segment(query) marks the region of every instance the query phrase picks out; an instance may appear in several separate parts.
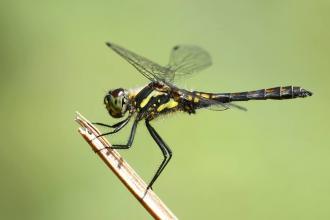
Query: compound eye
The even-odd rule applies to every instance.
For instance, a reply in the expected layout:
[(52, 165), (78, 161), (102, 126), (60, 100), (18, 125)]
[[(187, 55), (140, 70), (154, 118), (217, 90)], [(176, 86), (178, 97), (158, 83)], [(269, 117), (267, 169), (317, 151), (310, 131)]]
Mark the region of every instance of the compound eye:
[(120, 88), (118, 89), (117, 89), (109, 91), (104, 99), (104, 103), (109, 113), (112, 117), (119, 118), (123, 116), (126, 112), (128, 108), (128, 100), (126, 96), (125, 90), (121, 88)]
[(122, 105), (122, 97), (117, 97), (116, 99), (115, 97), (114, 104), (116, 107), (116, 108), (121, 109)]
[(109, 101), (108, 100), (108, 96), (105, 96), (104, 99), (104, 104), (107, 105)]

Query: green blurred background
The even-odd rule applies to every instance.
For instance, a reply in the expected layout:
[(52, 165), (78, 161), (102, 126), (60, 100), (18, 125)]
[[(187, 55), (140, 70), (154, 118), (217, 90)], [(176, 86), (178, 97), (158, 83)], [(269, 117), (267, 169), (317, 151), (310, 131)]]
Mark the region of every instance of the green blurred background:
[[(73, 121), (76, 109), (91, 120), (109, 123), (115, 122), (107, 113), (103, 105), (103, 96), (109, 88), (139, 86), (148, 82), (133, 67), (105, 46), (104, 42), (110, 40), (162, 64), (166, 64), (173, 45), (180, 43), (197, 44), (208, 50), (213, 57), (213, 66), (183, 84), (184, 88), (218, 92), (241, 91), (281, 85), (297, 85), (313, 91), (315, 95), (311, 98), (282, 101), (259, 101), (243, 103), (249, 112), (233, 110), (218, 112), (203, 110), (192, 116), (181, 114), (157, 120), (153, 124), (175, 153), (173, 159), (153, 188), (180, 219), (330, 219), (330, 147), (329, 93), (330, 49), (330, 1), (293, 0), (183, 1), (67, 1), (7, 1), (2, 0), (0, 4), (1, 51), (0, 56), (1, 145), (0, 152), (0, 219), (152, 219), (149, 215), (92, 151), (77, 131), (77, 124)], [(149, 181), (162, 158), (160, 151), (141, 122), (132, 150), (121, 153), (145, 180)], [(110, 138), (112, 143), (125, 142), (130, 128), (126, 128), (123, 132)]]

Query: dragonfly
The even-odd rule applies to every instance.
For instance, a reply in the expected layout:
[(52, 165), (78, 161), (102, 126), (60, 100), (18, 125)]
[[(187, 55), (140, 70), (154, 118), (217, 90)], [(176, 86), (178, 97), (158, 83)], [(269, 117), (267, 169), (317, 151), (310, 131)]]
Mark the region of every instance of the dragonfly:
[(246, 109), (232, 102), (255, 100), (264, 100), (268, 99), (281, 100), (299, 98), (304, 98), (312, 95), (313, 93), (298, 86), (281, 86), (265, 89), (232, 93), (227, 92), (223, 93), (215, 93), (196, 91), (191, 91), (177, 87), (175, 84), (179, 79), (183, 79), (195, 73), (197, 73), (212, 65), (212, 60), (210, 54), (201, 47), (193, 45), (180, 45), (174, 46), (171, 52), (168, 65), (161, 65), (131, 51), (113, 43), (107, 41), (106, 45), (109, 47), (134, 67), (145, 77), (149, 80), (148, 84), (140, 88), (130, 89), (119, 88), (108, 91), (104, 98), (104, 104), (109, 114), (114, 118), (124, 118), (124, 119), (112, 125), (97, 122), (93, 124), (110, 128), (112, 131), (99, 135), (102, 136), (113, 134), (118, 132), (122, 129), (133, 119), (133, 122), (127, 142), (123, 144), (113, 144), (112, 149), (128, 149), (132, 146), (138, 123), (144, 121), (147, 129), (154, 140), (162, 152), (163, 159), (148, 185), (147, 190), (152, 188), (153, 185), (171, 159), (172, 155), (172, 151), (162, 138), (150, 123), (152, 121), (160, 116), (170, 114), (176, 112), (184, 112), (190, 114), (195, 114), (198, 109), (208, 109), (221, 111), (233, 108), (244, 110)]

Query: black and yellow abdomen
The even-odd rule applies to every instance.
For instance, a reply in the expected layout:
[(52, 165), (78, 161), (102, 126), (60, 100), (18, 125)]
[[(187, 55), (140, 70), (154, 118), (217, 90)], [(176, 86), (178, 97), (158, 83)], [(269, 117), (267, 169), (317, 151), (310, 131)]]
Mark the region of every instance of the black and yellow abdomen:
[(272, 99), (279, 100), (287, 99), (302, 98), (313, 95), (312, 94), (312, 92), (306, 90), (300, 87), (292, 86), (283, 86), (285, 87), (279, 86), (281, 87), (276, 87), (272, 88), (256, 90), (252, 91), (233, 93), (204, 93), (194, 92), (206, 98), (218, 101), (224, 103), (232, 102), (237, 101), (260, 100)]

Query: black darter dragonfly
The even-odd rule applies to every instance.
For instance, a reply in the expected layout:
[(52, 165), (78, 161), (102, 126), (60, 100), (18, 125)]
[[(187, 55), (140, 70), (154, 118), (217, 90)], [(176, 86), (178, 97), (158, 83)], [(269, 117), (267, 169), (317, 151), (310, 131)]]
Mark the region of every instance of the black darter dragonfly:
[(148, 185), (147, 189), (151, 188), (170, 160), (172, 156), (172, 151), (156, 131), (150, 124), (151, 121), (159, 116), (179, 111), (194, 114), (197, 109), (205, 108), (209, 108), (217, 110), (225, 110), (231, 108), (245, 109), (231, 102), (239, 101), (258, 100), (274, 99), (278, 100), (289, 99), (311, 96), (311, 92), (296, 86), (282, 86), (245, 92), (231, 93), (211, 93), (195, 91), (190, 91), (179, 88), (173, 84), (175, 80), (200, 71), (210, 66), (212, 62), (209, 53), (203, 49), (197, 46), (187, 45), (180, 45), (173, 47), (170, 56), (170, 60), (168, 65), (162, 66), (150, 60), (113, 43), (107, 43), (108, 46), (137, 69), (141, 74), (150, 80), (149, 84), (143, 87), (135, 89), (127, 89), (119, 88), (109, 91), (104, 98), (104, 103), (110, 115), (115, 118), (122, 118), (128, 113), (125, 119), (113, 125), (109, 125), (101, 123), (93, 123), (113, 129), (112, 131), (99, 135), (102, 136), (116, 133), (126, 126), (131, 119), (134, 120), (128, 140), (126, 144), (114, 144), (111, 148), (118, 149), (127, 149), (131, 147), (133, 142), (137, 126), (140, 121), (144, 120), (147, 128), (150, 134), (160, 148), (164, 157), (162, 162)]

